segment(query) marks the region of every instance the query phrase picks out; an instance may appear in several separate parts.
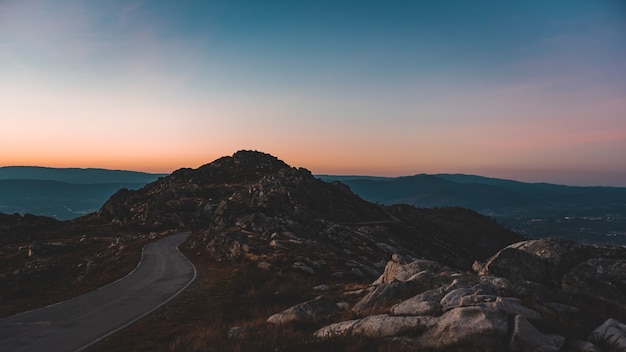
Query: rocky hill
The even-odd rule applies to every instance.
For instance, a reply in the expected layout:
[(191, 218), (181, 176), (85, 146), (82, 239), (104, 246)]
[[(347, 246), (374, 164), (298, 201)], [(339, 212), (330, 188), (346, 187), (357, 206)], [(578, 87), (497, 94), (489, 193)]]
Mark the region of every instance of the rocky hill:
[(101, 220), (124, 226), (140, 226), (153, 230), (176, 228), (195, 230), (187, 245), (208, 254), (218, 260), (244, 257), (271, 265), (294, 260), (307, 270), (321, 270), (325, 272), (352, 272), (376, 277), (385, 266), (385, 259), (394, 253), (420, 258), (430, 258), (458, 268), (469, 269), (475, 259), (483, 260), (504, 246), (520, 240), (520, 236), (503, 228), (484, 216), (462, 208), (422, 209), (401, 205), (385, 207), (364, 201), (339, 182), (327, 183), (315, 178), (307, 169), (291, 167), (273, 156), (255, 151), (240, 151), (229, 157), (225, 157), (196, 169), (182, 169), (137, 191), (122, 190), (113, 195), (94, 216)]
[[(190, 329), (170, 338), (166, 349), (179, 351), (220, 350), (353, 350), (357, 350), (538, 351), (623, 351), (626, 347), (626, 249), (620, 246), (585, 245), (571, 241), (549, 239), (528, 241), (489, 218), (464, 208), (422, 209), (407, 205), (382, 206), (362, 200), (341, 182), (322, 182), (305, 169), (292, 167), (270, 155), (253, 151), (241, 151), (196, 169), (181, 169), (138, 190), (118, 190), (97, 213), (67, 222), (50, 222), (55, 237), (70, 229), (73, 237), (55, 247), (80, 248), (92, 238), (83, 234), (97, 228), (106, 247), (105, 256), (94, 255), (82, 260), (81, 279), (67, 280), (77, 285), (92, 276), (94, 266), (100, 270), (125, 254), (131, 245), (168, 231), (191, 230), (193, 235), (180, 247), (201, 272), (199, 282), (160, 318), (152, 321), (164, 331), (178, 331), (182, 325)], [(18, 258), (26, 257), (26, 263), (43, 262), (42, 245), (29, 247), (36, 254), (13, 253), (19, 246), (19, 238), (28, 232), (27, 217), (6, 216), (3, 232), (15, 234), (11, 243), (0, 250), (11, 255), (13, 272), (25, 269), (16, 267)], [(134, 341), (156, 329), (147, 325), (142, 330), (129, 333)], [(0, 282), (8, 288), (14, 275), (7, 271)], [(127, 234), (122, 241), (111, 238), (115, 233)], [(105, 346), (102, 350), (119, 349), (119, 345)], [(38, 226), (45, 225), (46, 219), (36, 218)]]

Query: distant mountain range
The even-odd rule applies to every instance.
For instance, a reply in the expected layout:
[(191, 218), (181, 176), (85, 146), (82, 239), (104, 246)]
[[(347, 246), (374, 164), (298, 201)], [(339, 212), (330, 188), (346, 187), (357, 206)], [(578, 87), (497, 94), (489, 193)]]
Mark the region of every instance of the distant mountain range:
[(339, 181), (349, 186), (352, 191), (369, 201), (385, 204), (405, 203), (420, 207), (462, 206), (492, 217), (509, 227), (530, 237), (542, 237), (555, 236), (590, 242), (608, 242), (626, 244), (626, 188), (614, 187), (579, 187), (540, 183), (527, 183), (509, 180), (461, 174), (421, 174), (419, 175), (393, 178), (379, 177), (317, 175), (321, 179), (328, 182)]
[(62, 220), (75, 218), (97, 210), (114, 193), (121, 188), (138, 189), (164, 175), (120, 170), (65, 168), (53, 168), (13, 166), (11, 167), (0, 167), (0, 212), (11, 214), (16, 213), (28, 213), (53, 217)]
[(567, 186), (544, 183), (527, 183), (509, 180), (461, 174), (438, 174), (434, 175), (420, 174), (420, 175), (391, 178), (360, 176), (341, 176), (317, 175), (321, 179), (328, 182), (339, 181), (350, 186), (353, 191), (368, 200), (385, 204), (405, 203), (423, 207), (462, 206), (497, 215), (510, 215), (512, 211), (516, 213), (534, 213), (536, 208), (562, 206), (566, 215), (572, 206), (594, 209), (626, 205), (626, 188), (612, 187), (581, 187)]
[[(425, 208), (455, 206), (465, 207), (492, 217), (502, 224), (528, 237), (535, 238), (554, 236), (585, 242), (608, 242), (626, 245), (626, 188), (614, 187), (578, 187), (541, 183), (527, 183), (509, 180), (462, 174), (420, 174), (418, 175), (392, 178), (388, 177), (320, 175), (315, 176), (327, 182), (339, 181), (349, 186), (352, 191), (366, 200), (386, 205), (397, 204), (408, 204)], [(72, 219), (97, 210), (118, 190), (123, 188), (135, 190), (166, 175), (117, 170), (68, 168), (64, 169), (37, 167), (0, 167), (0, 212), (9, 214), (16, 213), (28, 213), (53, 217), (60, 220)]]

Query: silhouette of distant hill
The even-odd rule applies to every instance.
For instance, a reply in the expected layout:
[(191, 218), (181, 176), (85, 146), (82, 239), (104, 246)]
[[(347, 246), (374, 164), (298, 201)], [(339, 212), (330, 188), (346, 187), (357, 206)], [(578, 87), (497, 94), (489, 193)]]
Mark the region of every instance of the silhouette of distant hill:
[[(526, 183), (517, 181), (462, 174), (422, 174), (395, 178), (383, 177), (318, 175), (317, 177), (327, 182), (339, 181), (349, 186), (353, 192), (367, 200), (387, 205), (396, 204), (407, 204), (427, 208), (453, 206), (462, 206), (492, 217), (502, 224), (526, 236), (536, 238), (555, 236), (585, 242), (608, 242), (626, 245), (626, 188), (614, 187), (578, 187), (541, 183)], [(0, 212), (42, 215), (62, 220), (75, 218), (97, 210), (119, 189), (138, 189), (164, 175), (127, 171), (99, 169), (62, 169), (39, 167), (0, 167)]]
[(420, 175), (392, 178), (360, 176), (343, 176), (317, 175), (321, 179), (327, 181), (339, 181), (347, 185), (357, 194), (367, 200), (388, 205), (402, 203), (423, 207), (463, 206), (493, 217), (515, 230), (531, 237), (557, 236), (592, 242), (609, 242), (626, 244), (626, 188), (614, 187), (579, 187), (540, 183), (530, 183), (471, 175), (455, 174), (439, 174), (433, 175), (421, 174)]
[(44, 180), (58, 181), (75, 184), (115, 183), (142, 183), (144, 184), (155, 181), (158, 177), (166, 176), (166, 174), (155, 174), (140, 172), (121, 170), (113, 170), (94, 168), (55, 168), (31, 166), (9, 166), (7, 167), (0, 167), (0, 180), (13, 179)]
[(51, 217), (61, 220), (76, 218), (99, 209), (110, 196), (121, 188), (138, 189), (164, 175), (127, 171), (99, 169), (80, 169), (76, 168), (64, 169), (37, 167), (21, 167), (0, 167), (0, 212), (10, 214), (14, 213), (42, 215)]

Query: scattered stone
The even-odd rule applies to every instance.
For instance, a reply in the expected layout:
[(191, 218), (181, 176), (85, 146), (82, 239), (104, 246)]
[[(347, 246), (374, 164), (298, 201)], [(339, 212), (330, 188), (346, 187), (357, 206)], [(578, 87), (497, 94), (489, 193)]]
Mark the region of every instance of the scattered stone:
[(278, 240), (274, 239), (272, 239), (269, 244), (270, 247), (279, 247), (281, 246)]
[(254, 330), (249, 328), (239, 326), (231, 328), (228, 332), (228, 336), (229, 338), (240, 339), (247, 338), (254, 334)]
[(460, 288), (452, 290), (445, 295), (440, 301), (439, 303), (444, 311), (446, 311), (461, 306), (461, 302), (464, 297), (471, 295), (476, 291), (471, 288), (467, 288), (463, 287), (465, 288)]
[(316, 291), (322, 292), (330, 290), (332, 288), (329, 285), (323, 284), (321, 285), (320, 285), (313, 287), (313, 290)]
[(268, 323), (277, 324), (282, 324), (294, 322), (308, 322), (317, 320), (330, 314), (338, 310), (336, 303), (333, 300), (326, 296), (319, 296), (314, 299), (291, 307), (279, 313), (270, 316), (267, 320)]
[(313, 274), (316, 272), (310, 267), (305, 265), (305, 264), (301, 262), (297, 262), (292, 265), (292, 268), (299, 270), (300, 270), (309, 274)]
[(339, 309), (344, 310), (349, 310), (350, 308), (350, 304), (347, 302), (339, 302), (336, 304)]
[(400, 254), (395, 253), (393, 254), (391, 259), (392, 261), (402, 265), (412, 260), (411, 259), (410, 257), (400, 255)]
[(267, 262), (263, 261), (261, 261), (257, 263), (258, 268), (262, 269), (263, 270), (269, 271), (271, 268), (271, 264)]
[(342, 294), (347, 295), (359, 295), (363, 294), (366, 290), (367, 289), (358, 289), (356, 290), (352, 290), (346, 291)]
[(619, 351), (626, 351), (626, 324), (620, 322), (611, 318), (606, 321), (591, 333), (590, 340), (601, 346), (609, 348), (610, 350)]

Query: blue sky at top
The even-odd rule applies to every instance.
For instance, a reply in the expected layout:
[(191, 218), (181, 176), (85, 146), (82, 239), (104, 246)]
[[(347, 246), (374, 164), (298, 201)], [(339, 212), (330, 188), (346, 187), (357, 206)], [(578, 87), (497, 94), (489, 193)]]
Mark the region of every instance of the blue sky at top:
[[(106, 1), (4, 0), (0, 6), (0, 100), (0, 115), (6, 125), (0, 147), (16, 152), (0, 160), (0, 164), (34, 164), (117, 167), (163, 171), (201, 164), (244, 147), (270, 152), (295, 165), (309, 167), (315, 172), (384, 174), (393, 175), (426, 172), (463, 172), (580, 184), (618, 184), (626, 175), (626, 4), (622, 1), (227, 1)], [(24, 130), (39, 144), (25, 143)]]

